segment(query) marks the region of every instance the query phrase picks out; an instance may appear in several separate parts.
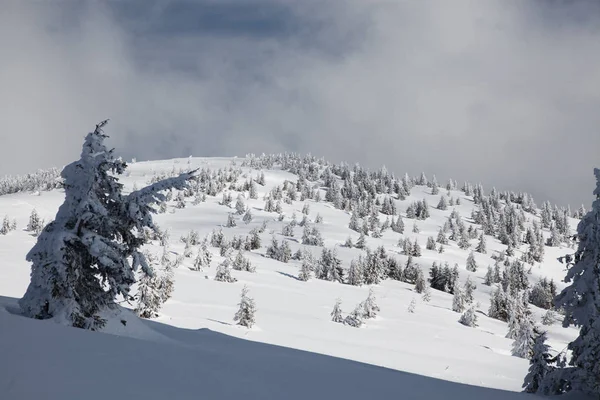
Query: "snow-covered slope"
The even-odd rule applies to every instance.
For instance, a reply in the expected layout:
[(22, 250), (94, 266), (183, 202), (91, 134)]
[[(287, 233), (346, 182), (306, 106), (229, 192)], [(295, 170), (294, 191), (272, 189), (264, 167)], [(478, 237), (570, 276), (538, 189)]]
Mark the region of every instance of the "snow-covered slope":
[[(232, 271), (237, 283), (215, 282), (215, 267), (222, 259), (214, 247), (212, 266), (201, 272), (191, 271), (193, 258), (185, 258), (175, 272), (175, 291), (155, 321), (136, 321), (131, 315), (127, 326), (113, 325), (108, 331), (121, 337), (79, 331), (45, 322), (28, 320), (10, 313), (29, 282), (30, 267), (24, 256), (37, 239), (23, 230), (34, 207), (46, 221), (52, 219), (63, 198), (62, 190), (0, 196), (0, 216), (6, 214), (17, 220), (18, 229), (0, 237), (0, 296), (4, 296), (0, 310), (0, 399), (61, 398), (99, 398), (115, 388), (117, 398), (165, 398), (239, 398), (389, 398), (403, 393), (408, 398), (509, 398), (520, 394), (472, 387), (468, 385), (519, 392), (529, 362), (510, 355), (511, 340), (505, 338), (507, 323), (486, 317), (491, 289), (482, 283), (487, 266), (495, 264), (490, 255), (507, 248), (496, 239), (487, 237), (488, 254), (476, 254), (477, 272), (466, 272), (465, 265), (469, 250), (460, 250), (453, 241), (442, 254), (424, 248), (428, 236), (435, 236), (453, 209), (458, 210), (468, 225), (474, 205), (472, 199), (460, 191), (451, 191), (452, 197), (461, 197), (461, 204), (443, 211), (433, 208), (440, 198), (425, 186), (415, 186), (406, 200), (395, 203), (402, 214), (413, 201), (427, 199), (432, 217), (418, 223), (419, 233), (411, 232), (413, 220), (404, 218), (406, 227), (404, 236), (387, 229), (381, 238), (367, 237), (367, 245), (373, 249), (383, 244), (389, 255), (403, 263), (407, 260), (396, 243), (401, 236), (420, 241), (423, 255), (416, 260), (426, 272), (435, 260), (459, 265), (461, 283), (469, 277), (476, 283), (475, 298), (478, 303), (479, 327), (469, 328), (457, 323), (460, 314), (451, 311), (452, 295), (433, 289), (431, 302), (424, 302), (409, 283), (387, 280), (373, 287), (381, 313), (358, 329), (331, 322), (330, 313), (337, 298), (341, 298), (344, 315), (366, 298), (370, 288), (314, 279), (304, 282), (297, 279), (300, 261), (280, 262), (263, 256), (273, 236), (288, 241), (293, 251), (303, 247), (319, 257), (322, 247), (300, 245), (302, 228), (296, 227), (294, 238), (284, 238), (280, 232), (295, 212), (299, 220), (304, 203), (310, 204), (309, 219), (314, 221), (318, 213), (324, 221), (318, 225), (327, 248), (336, 248), (345, 268), (364, 251), (342, 246), (349, 235), (355, 242), (359, 235), (348, 228), (350, 213), (336, 209), (329, 203), (310, 200), (283, 204), (284, 222), (277, 221), (278, 214), (264, 211), (263, 196), (286, 180), (296, 182), (299, 177), (276, 167), (265, 171), (266, 186), (259, 186), (259, 199), (245, 199), (255, 218), (247, 225), (237, 216), (237, 227), (223, 227), (232, 208), (219, 204), (221, 193), (195, 206), (188, 197), (185, 209), (177, 209), (170, 202), (167, 213), (155, 216), (159, 225), (170, 232), (170, 252), (181, 255), (185, 245), (178, 239), (195, 229), (203, 237), (220, 228), (228, 238), (246, 234), (268, 221), (261, 248), (245, 254), (256, 268), (256, 273)], [(229, 168), (233, 158), (194, 158), (132, 163), (122, 181), (128, 188), (145, 185), (155, 174), (190, 168)], [(567, 248), (547, 247), (543, 264), (534, 266), (528, 278), (533, 285), (540, 276), (562, 281), (564, 267), (555, 258), (571, 251)], [(249, 330), (232, 323), (243, 285), (247, 285), (257, 304), (256, 326)], [(547, 328), (552, 349), (560, 352), (577, 333), (556, 324)], [(260, 171), (243, 166), (239, 184)], [(147, 248), (158, 256), (163, 251), (156, 241)], [(413, 298), (417, 301), (414, 314), (406, 309)], [(544, 311), (532, 307), (537, 322)]]

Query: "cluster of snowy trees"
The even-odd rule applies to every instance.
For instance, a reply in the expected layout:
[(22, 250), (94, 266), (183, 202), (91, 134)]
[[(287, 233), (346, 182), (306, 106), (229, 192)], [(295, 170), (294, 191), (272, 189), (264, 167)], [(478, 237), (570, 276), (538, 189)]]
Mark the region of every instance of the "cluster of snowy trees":
[(16, 230), (17, 228), (17, 223), (15, 218), (11, 221), (7, 214), (3, 219), (2, 223), (0, 226), (0, 235), (5, 235), (12, 231)]
[(63, 182), (59, 170), (55, 168), (50, 168), (52, 169), (40, 170), (36, 172), (20, 176), (6, 176), (0, 179), (0, 195), (11, 194), (21, 192), (25, 192), (46, 191), (61, 187)]
[(193, 172), (160, 181), (125, 195), (116, 176), (124, 173), (127, 166), (123, 161), (114, 157), (113, 152), (104, 145), (104, 121), (86, 136), (80, 159), (66, 166), (61, 173), (65, 190), (65, 200), (59, 209), (54, 220), (40, 234), (35, 245), (27, 255), (27, 260), (32, 262), (31, 281), (25, 294), (19, 302), (24, 315), (34, 318), (45, 319), (53, 318), (76, 327), (95, 330), (101, 328), (106, 322), (99, 314), (105, 309), (117, 306), (115, 300), (118, 295), (130, 300), (130, 288), (135, 282), (135, 272), (139, 267), (146, 275), (153, 275), (153, 271), (141, 249), (146, 240), (143, 233), (145, 229), (156, 229), (152, 217), (156, 205), (165, 200), (164, 191), (170, 189), (184, 190), (193, 176)]
[(353, 311), (344, 318), (342, 314), (341, 303), (341, 299), (338, 298), (331, 313), (332, 321), (338, 323), (342, 323), (345, 325), (357, 328), (361, 327), (364, 324), (365, 320), (375, 318), (380, 310), (377, 304), (373, 288), (369, 289), (368, 297), (356, 306)]
[(44, 220), (40, 217), (35, 208), (31, 212), (28, 224), (26, 228), (27, 231), (32, 233), (34, 236), (38, 236), (44, 228), (45, 224)]

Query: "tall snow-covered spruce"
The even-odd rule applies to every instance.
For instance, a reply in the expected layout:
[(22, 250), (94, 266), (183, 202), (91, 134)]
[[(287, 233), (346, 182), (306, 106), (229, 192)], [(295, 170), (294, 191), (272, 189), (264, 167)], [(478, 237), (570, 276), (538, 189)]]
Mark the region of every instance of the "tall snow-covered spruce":
[(107, 136), (101, 131), (108, 121), (102, 121), (85, 138), (80, 159), (66, 166), (61, 173), (64, 182), (65, 200), (59, 209), (54, 220), (45, 227), (38, 237), (37, 242), (25, 258), (32, 263), (31, 280), (26, 292), (19, 303), (25, 316), (40, 319), (54, 319), (59, 322), (81, 328), (94, 330), (102, 328), (106, 322), (100, 315), (103, 310), (116, 307), (115, 300), (119, 294), (128, 299), (131, 286), (135, 281), (134, 273), (140, 266), (144, 273), (151, 275), (152, 271), (139, 248), (146, 242), (143, 233), (145, 228), (156, 230), (152, 217), (155, 212), (154, 206), (165, 200), (162, 191), (173, 188), (179, 190), (185, 189), (193, 172), (160, 181), (149, 186), (124, 195), (117, 177), (125, 171), (127, 164), (116, 157), (103, 143)]
[(241, 295), (241, 299), (239, 304), (239, 308), (234, 316), (234, 320), (237, 324), (248, 328), (252, 328), (255, 323), (255, 318), (256, 308), (255, 304), (254, 299), (249, 296), (248, 295), (249, 288), (244, 284)]
[(557, 309), (563, 308), (565, 313), (563, 327), (574, 325), (580, 328), (578, 337), (568, 345), (572, 353), (570, 363), (572, 367), (559, 370), (548, 375), (547, 379), (554, 380), (556, 385), (557, 381), (568, 381), (572, 389), (581, 390), (600, 398), (600, 169), (595, 168), (594, 172), (596, 179), (596, 187), (593, 193), (596, 197), (591, 209), (578, 224), (577, 231), (579, 242), (571, 265), (564, 280), (568, 285), (557, 297), (555, 303)]

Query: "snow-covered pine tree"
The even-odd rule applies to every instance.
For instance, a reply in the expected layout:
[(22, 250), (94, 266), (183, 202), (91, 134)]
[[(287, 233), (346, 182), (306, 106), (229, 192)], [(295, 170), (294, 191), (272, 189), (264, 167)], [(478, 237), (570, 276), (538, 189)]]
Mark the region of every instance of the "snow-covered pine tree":
[(476, 262), (475, 260), (474, 253), (472, 252), (470, 252), (466, 262), (466, 269), (471, 272), (476, 272), (478, 267)]
[(427, 250), (436, 250), (436, 243), (435, 239), (431, 236), (429, 236), (427, 240), (426, 247)]
[(163, 302), (163, 296), (161, 293), (161, 281), (155, 274), (149, 275), (142, 272), (142, 276), (138, 281), (137, 305), (134, 311), (140, 318), (154, 318), (158, 316), (158, 312)]
[(331, 315), (332, 319), (331, 319), (333, 322), (340, 323), (344, 322), (344, 318), (342, 317), (341, 300), (340, 298), (337, 298), (333, 309), (330, 315)]
[(404, 228), (405, 226), (402, 218), (400, 214), (399, 214), (397, 219), (394, 224), (393, 223), (391, 227), (394, 232), (396, 232), (402, 234), (404, 233)]
[(237, 325), (243, 326), (247, 328), (251, 328), (255, 323), (256, 306), (253, 298), (248, 295), (249, 290), (246, 284), (244, 286), (241, 293), (241, 298), (240, 303), (238, 303), (239, 308), (234, 317), (234, 322), (237, 322)]
[(464, 294), (461, 287), (457, 285), (454, 289), (454, 292), (452, 306), (452, 310), (456, 312), (460, 313), (464, 312), (465, 308), (465, 299)]
[(364, 249), (366, 246), (366, 240), (365, 236), (363, 232), (362, 233), (361, 231), (358, 239), (355, 244), (355, 247), (359, 249)]
[(248, 208), (245, 213), (242, 219), (243, 219), (243, 222), (247, 224), (251, 222), (253, 218), (253, 216), (251, 212), (250, 208)]
[(477, 327), (477, 315), (476, 315), (474, 306), (471, 306), (463, 313), (459, 319), (459, 323), (469, 327)]
[(41, 232), (40, 225), (42, 225), (42, 221), (37, 212), (35, 208), (34, 208), (31, 213), (28, 224), (26, 228), (27, 231), (32, 232)]
[(426, 302), (430, 302), (431, 300), (431, 289), (429, 285), (426, 285), (424, 291), (423, 290), (422, 300)]
[(426, 288), (426, 281), (424, 277), (423, 272), (421, 268), (418, 268), (417, 279), (416, 277), (415, 287), (415, 291), (420, 294), (424, 292)]
[(237, 279), (231, 276), (231, 268), (230, 270), (231, 261), (227, 256), (217, 267), (216, 274), (214, 280), (216, 281), (223, 282), (232, 283), (237, 281)]
[(563, 371), (562, 375), (563, 379), (571, 381), (575, 385), (574, 389), (583, 391), (596, 396), (600, 396), (600, 245), (600, 169), (596, 168), (594, 172), (596, 179), (596, 187), (593, 193), (596, 198), (593, 203), (591, 209), (578, 224), (577, 233), (579, 240), (578, 246), (569, 269), (564, 280), (568, 284), (557, 297), (555, 303), (556, 307), (564, 309), (565, 314), (563, 322), (564, 328), (573, 325), (580, 328), (578, 337), (568, 345), (572, 353), (570, 363), (574, 369)]
[(546, 332), (536, 332), (535, 335), (528, 373), (524, 379), (523, 388), (526, 393), (539, 393), (546, 376), (554, 369), (551, 364), (551, 360), (552, 358), (549, 352), (549, 346), (546, 344), (547, 336)]
[(0, 227), (0, 234), (4, 235), (8, 234), (11, 230), (10, 221), (8, 215), (5, 215), (1, 226)]
[(307, 252), (303, 257), (301, 266), (300, 271), (298, 275), (298, 279), (302, 281), (308, 281), (311, 277), (312, 272), (314, 268), (314, 259), (311, 253)]
[(410, 313), (414, 313), (416, 309), (416, 299), (413, 297), (407, 309), (408, 312)]
[(511, 355), (522, 358), (530, 359), (532, 355), (535, 337), (534, 334), (534, 327), (532, 321), (528, 318), (524, 318), (520, 323), (518, 332), (516, 337), (512, 345)]
[(363, 317), (367, 319), (375, 318), (380, 309), (376, 303), (376, 297), (375, 299), (374, 288), (370, 287), (367, 299), (363, 302), (364, 310)]
[(234, 227), (237, 225), (235, 219), (234, 215), (233, 213), (229, 213), (228, 216), (227, 223), (226, 221), (225, 227), (232, 228), (230, 227)]
[(236, 214), (241, 215), (243, 215), (246, 211), (246, 207), (244, 201), (243, 195), (240, 192), (237, 197), (235, 206), (236, 212)]
[(448, 206), (448, 204), (445, 196), (443, 195), (442, 195), (438, 203), (437, 208), (439, 210), (447, 210)]
[(362, 257), (358, 257), (360, 258), (356, 261), (355, 259), (351, 260), (346, 279), (346, 283), (354, 286), (358, 286), (362, 285), (364, 272), (363, 271), (362, 261)]
[(361, 327), (363, 323), (364, 304), (361, 302), (362, 303), (358, 304), (352, 312), (346, 316), (343, 323), (346, 325), (357, 328)]
[(485, 254), (487, 254), (487, 248), (486, 239), (484, 233), (482, 232), (479, 238), (479, 241), (477, 246), (475, 250), (480, 253)]
[(102, 129), (107, 124), (107, 120), (97, 125), (94, 131), (86, 135), (80, 159), (66, 166), (61, 173), (64, 181), (65, 201), (60, 207), (53, 222), (47, 225), (26, 257), (32, 264), (31, 281), (25, 294), (19, 303), (25, 315), (33, 318), (44, 319), (52, 318), (73, 326), (93, 330), (101, 328), (107, 322), (98, 315), (103, 309), (116, 307), (115, 300), (119, 294), (128, 300), (131, 286), (135, 281), (134, 273), (139, 266), (147, 274), (152, 274), (145, 257), (140, 250), (145, 241), (143, 234), (144, 228), (157, 229), (152, 220), (152, 213), (156, 212), (154, 206), (166, 199), (162, 192), (171, 188), (182, 190), (187, 187), (187, 181), (193, 177), (193, 172), (160, 181), (125, 196), (116, 176), (125, 172), (126, 164), (113, 156), (113, 151), (105, 147)]

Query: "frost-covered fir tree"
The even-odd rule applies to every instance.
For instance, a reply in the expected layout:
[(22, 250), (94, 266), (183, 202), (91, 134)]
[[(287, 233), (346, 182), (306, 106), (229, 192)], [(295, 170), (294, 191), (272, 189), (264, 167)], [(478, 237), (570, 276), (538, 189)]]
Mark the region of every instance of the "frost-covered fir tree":
[(531, 354), (529, 370), (524, 380), (523, 387), (524, 391), (528, 393), (539, 393), (543, 382), (548, 374), (550, 372), (554, 369), (551, 364), (552, 357), (549, 352), (549, 346), (546, 344), (547, 336), (546, 332), (537, 332), (534, 339), (534, 342)]
[(436, 250), (436, 243), (435, 239), (431, 236), (429, 236), (427, 240), (426, 247), (427, 250)]
[(8, 215), (6, 215), (3, 220), (2, 224), (0, 227), (0, 234), (4, 235), (8, 234), (11, 230), (10, 221)]
[(485, 254), (487, 254), (487, 248), (486, 239), (484, 233), (481, 233), (478, 244), (475, 250), (480, 253)]
[(461, 313), (465, 310), (465, 299), (464, 294), (461, 287), (457, 285), (454, 289), (454, 292), (452, 306), (452, 310), (456, 312)]
[(353, 259), (350, 263), (350, 266), (348, 270), (346, 279), (346, 283), (354, 286), (358, 286), (362, 285), (363, 281), (363, 275), (364, 275), (362, 263), (362, 257), (357, 260)]
[(234, 215), (233, 213), (229, 213), (228, 216), (227, 223), (226, 221), (225, 227), (234, 227), (237, 225), (235, 219)]
[(404, 229), (405, 227), (404, 222), (400, 214), (398, 217), (396, 221), (391, 225), (391, 229), (395, 232), (402, 234), (404, 233)]
[(343, 323), (346, 325), (357, 328), (361, 327), (363, 323), (364, 304), (360, 302), (351, 313), (346, 316)]
[(556, 298), (556, 307), (564, 309), (565, 314), (563, 322), (564, 328), (573, 325), (580, 328), (578, 337), (568, 345), (572, 353), (570, 363), (573, 369), (561, 371), (562, 378), (571, 381), (575, 388), (596, 396), (600, 396), (600, 225), (600, 169), (595, 169), (596, 187), (593, 193), (596, 197), (591, 209), (578, 224), (577, 233), (579, 240), (578, 246), (569, 269), (564, 280), (568, 285)]
[(361, 232), (358, 239), (355, 244), (355, 247), (359, 249), (364, 249), (366, 246), (366, 240), (365, 236), (363, 232)]
[(330, 315), (331, 315), (332, 319), (333, 322), (340, 323), (344, 322), (344, 318), (342, 317), (341, 300), (342, 299), (338, 298)]
[(152, 274), (144, 255), (140, 250), (145, 241), (143, 234), (145, 228), (156, 229), (152, 219), (156, 204), (166, 200), (163, 191), (173, 188), (183, 190), (194, 173), (186, 174), (160, 181), (124, 196), (122, 187), (116, 176), (125, 172), (126, 164), (113, 156), (113, 151), (105, 147), (102, 129), (106, 124), (105, 120), (96, 126), (95, 130), (86, 136), (80, 159), (66, 166), (62, 171), (65, 193), (65, 201), (60, 207), (53, 222), (47, 225), (39, 236), (36, 244), (27, 255), (27, 260), (32, 262), (31, 281), (25, 295), (19, 302), (24, 314), (29, 317), (41, 319), (54, 319), (73, 326), (93, 330), (101, 328), (106, 322), (98, 314), (107, 308), (115, 308), (115, 298), (120, 295), (129, 300), (131, 286), (135, 281), (134, 273), (140, 267), (147, 274)]
[(471, 306), (463, 313), (459, 319), (459, 323), (469, 327), (477, 327), (477, 315), (476, 315), (474, 306)]
[(245, 213), (246, 211), (246, 207), (244, 201), (243, 195), (241, 193), (239, 194), (238, 194), (235, 206), (236, 212), (236, 214), (241, 215)]
[(251, 212), (250, 208), (248, 208), (243, 217), (243, 222), (247, 224), (251, 222), (253, 220), (253, 216)]
[(448, 204), (445, 196), (443, 195), (442, 195), (438, 203), (437, 208), (439, 210), (447, 210), (448, 206)]
[(164, 293), (161, 293), (161, 279), (154, 274), (149, 275), (142, 272), (142, 276), (138, 282), (137, 304), (134, 311), (140, 318), (154, 318), (158, 316), (158, 312), (163, 302)]
[(421, 268), (418, 268), (417, 279), (416, 277), (415, 287), (415, 291), (420, 294), (424, 292), (426, 288), (426, 281), (424, 277), (423, 272)]
[(471, 272), (476, 272), (478, 267), (476, 262), (475, 259), (474, 254), (475, 253), (471, 252), (468, 257), (466, 263), (466, 269)]
[(41, 226), (43, 223), (37, 212), (35, 208), (34, 208), (31, 213), (28, 224), (26, 228), (27, 231), (32, 232), (41, 232)]
[(414, 313), (416, 309), (416, 301), (414, 297), (413, 297), (407, 309), (408, 312), (410, 313)]
[(298, 279), (302, 281), (308, 281), (311, 277), (312, 272), (314, 268), (314, 259), (311, 253), (305, 253), (307, 254), (303, 257), (301, 266), (300, 271), (298, 275)]
[(431, 289), (429, 285), (426, 285), (424, 291), (423, 290), (422, 300), (426, 302), (430, 302), (431, 300)]
[(217, 267), (216, 274), (214, 280), (216, 281), (223, 282), (232, 283), (237, 281), (237, 279), (231, 276), (231, 271), (230, 267), (231, 265), (231, 261), (229, 258), (225, 258)]
[(530, 359), (532, 355), (533, 351), (533, 347), (535, 338), (534, 333), (534, 327), (532, 321), (528, 318), (524, 318), (519, 325), (519, 329), (516, 337), (512, 345), (511, 355), (522, 358)]
[(376, 303), (376, 299), (375, 297), (374, 290), (371, 286), (367, 299), (363, 302), (364, 310), (363, 317), (367, 319), (375, 318), (380, 309)]
[(239, 308), (234, 317), (234, 321), (238, 325), (243, 326), (247, 328), (251, 328), (255, 324), (255, 320), (256, 308), (254, 299), (248, 295), (249, 289), (245, 284), (241, 293), (241, 298), (240, 303), (238, 303)]

